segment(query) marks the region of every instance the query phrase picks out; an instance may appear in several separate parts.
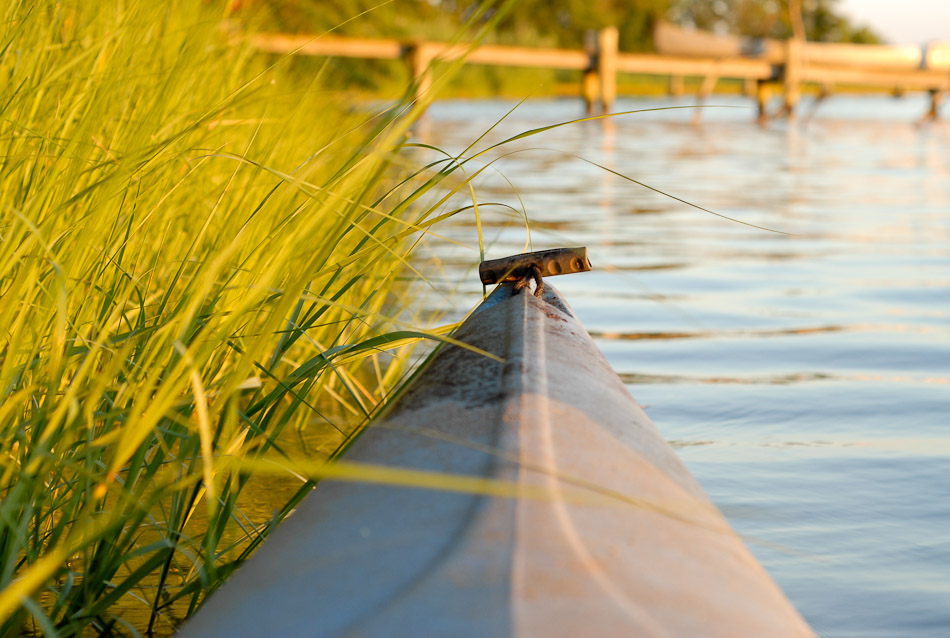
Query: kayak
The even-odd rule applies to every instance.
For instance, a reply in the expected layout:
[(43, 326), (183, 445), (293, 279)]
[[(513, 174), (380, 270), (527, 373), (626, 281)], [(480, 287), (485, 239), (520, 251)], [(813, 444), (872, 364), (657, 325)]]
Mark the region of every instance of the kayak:
[(459, 327), (452, 338), (470, 347), (442, 344), (387, 411), (368, 428), (343, 457), (348, 462), (381, 466), (433, 477), (431, 484), (400, 485), (325, 479), (182, 628), (182, 637), (335, 636), (609, 636), (758, 637), (811, 636), (815, 635), (693, 478), (618, 377), (560, 294), (538, 275), (539, 298), (523, 282), (502, 282)]

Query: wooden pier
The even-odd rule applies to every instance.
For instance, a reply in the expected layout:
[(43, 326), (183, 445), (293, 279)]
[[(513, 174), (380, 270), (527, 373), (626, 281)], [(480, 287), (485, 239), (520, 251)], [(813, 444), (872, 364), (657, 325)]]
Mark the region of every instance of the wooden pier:
[[(429, 91), (431, 62), (461, 59), (467, 64), (560, 69), (582, 71), (581, 93), (589, 111), (610, 112), (617, 96), (617, 77), (620, 73), (669, 77), (671, 94), (681, 93), (685, 77), (701, 78), (699, 99), (711, 95), (720, 79), (744, 80), (746, 93), (757, 100), (760, 120), (773, 115), (793, 116), (804, 85), (818, 86), (823, 95), (841, 86), (901, 94), (912, 90), (930, 93), (930, 108), (925, 117), (935, 119), (940, 102), (950, 90), (950, 42), (923, 46), (862, 45), (807, 42), (799, 39), (779, 40), (742, 38), (686, 29), (667, 23), (659, 23), (654, 34), (657, 53), (626, 53), (618, 50), (618, 30), (611, 26), (589, 35), (584, 50), (522, 47), (486, 44), (476, 47), (441, 42), (264, 33), (252, 36), (252, 45), (258, 50), (275, 54), (404, 60), (414, 80), (418, 97)], [(771, 95), (781, 93), (783, 105), (778, 113), (767, 112)]]

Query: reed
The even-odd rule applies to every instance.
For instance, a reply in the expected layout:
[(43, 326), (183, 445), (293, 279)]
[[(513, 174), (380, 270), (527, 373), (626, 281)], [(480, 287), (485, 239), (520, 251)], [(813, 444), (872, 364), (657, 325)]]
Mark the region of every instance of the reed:
[[(189, 1), (105, 3), (13, 0), (0, 11), (0, 329), (0, 636), (39, 630), (48, 636), (168, 634), (245, 559), (327, 471), (315, 464), (336, 457), (387, 400), (407, 366), (409, 347), (421, 339), (448, 341), (449, 326), (433, 331), (416, 330), (411, 308), (421, 277), (409, 256), (415, 244), (436, 236), (433, 226), (458, 213), (473, 214), (479, 235), (471, 260), (484, 255), (479, 208), (471, 182), (505, 154), (505, 146), (571, 122), (535, 128), (494, 144), (481, 137), (456, 157), (406, 140), (423, 104), (408, 98), (357, 108), (327, 89), (319, 74), (303, 82), (284, 62), (256, 55), (229, 23), (227, 11)], [(271, 512), (262, 513), (247, 493), (271, 488), (266, 477), (299, 470)], [(434, 88), (458, 69), (457, 61), (440, 65)], [(477, 42), (494, 24), (473, 14)]]
[(228, 26), (227, 12), (196, 2), (73, 3), (12, 0), (0, 11), (0, 400), (0, 636), (38, 629), (52, 635), (169, 633), (260, 541), (314, 484), (306, 480), (264, 520), (242, 510), (241, 496), (252, 479), (249, 463), (286, 457), (297, 433), (310, 431), (322, 443), (310, 453), (319, 460), (335, 455), (385, 399), (404, 370), (408, 343), (437, 334), (405, 329), (414, 287), (407, 282), (410, 249), (440, 220), (457, 212), (446, 205), (466, 181), (446, 182), (457, 167), (448, 162), (430, 170), (412, 169), (403, 144), (419, 109), (407, 101), (354, 110), (325, 89), (318, 77), (305, 87), (249, 49)]

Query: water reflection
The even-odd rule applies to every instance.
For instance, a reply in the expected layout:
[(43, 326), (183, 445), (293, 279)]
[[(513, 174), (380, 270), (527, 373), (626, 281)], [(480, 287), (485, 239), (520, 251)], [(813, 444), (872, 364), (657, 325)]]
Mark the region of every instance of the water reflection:
[[(804, 121), (756, 126), (751, 108), (703, 109), (701, 125), (693, 127), (689, 110), (655, 111), (555, 129), (517, 142), (505, 151), (522, 150), (495, 164), (506, 178), (487, 173), (475, 186), (486, 198), (527, 208), (534, 249), (587, 244), (596, 271), (554, 281), (612, 363), (699, 480), (745, 536), (762, 540), (751, 547), (816, 629), (824, 635), (944, 636), (950, 618), (945, 596), (950, 589), (950, 447), (947, 431), (950, 411), (950, 280), (947, 275), (950, 225), (950, 124), (913, 125), (926, 105), (920, 96), (902, 100), (832, 97)], [(446, 102), (430, 110), (432, 143), (452, 152), (462, 150), (512, 106), (502, 102)], [(482, 289), (471, 276), (478, 254), (430, 241), (423, 249), (446, 265), (446, 281), (458, 289), (453, 303), (458, 313), (476, 303)], [(493, 131), (487, 144), (536, 127), (577, 117), (575, 102), (526, 103)], [(505, 215), (490, 211), (482, 216), (490, 230), (489, 258), (520, 252), (526, 239), (524, 229)], [(730, 223), (645, 189), (581, 160), (578, 156), (730, 217), (792, 234), (777, 235)], [(470, 220), (456, 219), (443, 233), (472, 245), (474, 233)], [(684, 102), (619, 103), (621, 109), (653, 108)], [(716, 98), (738, 108), (748, 103)]]
[(937, 456), (950, 455), (950, 437), (944, 438), (901, 438), (866, 440), (842, 440), (838, 441), (816, 440), (759, 441), (693, 440), (686, 441), (674, 440), (667, 441), (674, 449), (702, 446), (738, 447), (754, 448), (759, 447), (803, 447), (827, 449), (834, 454), (840, 454), (842, 449), (855, 448), (908, 455)]

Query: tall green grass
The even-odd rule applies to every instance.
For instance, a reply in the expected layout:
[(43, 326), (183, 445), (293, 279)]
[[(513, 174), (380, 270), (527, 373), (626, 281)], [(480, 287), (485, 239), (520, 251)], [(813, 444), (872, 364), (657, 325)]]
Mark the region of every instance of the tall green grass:
[[(456, 158), (444, 155), (420, 168), (412, 160), (439, 150), (406, 143), (421, 106), (406, 99), (356, 108), (328, 91), (320, 74), (302, 79), (282, 62), (250, 52), (227, 12), (210, 2), (129, 0), (115, 3), (11, 0), (0, 10), (0, 401), (0, 636), (39, 630), (50, 636), (168, 634), (242, 561), (313, 486), (301, 479), (267, 515), (243, 510), (249, 489), (262, 489), (258, 474), (282, 464), (314, 478), (330, 474), (314, 464), (336, 455), (384, 402), (404, 370), (408, 354), (404, 346), (430, 334), (408, 328), (417, 273), (408, 255), (439, 221), (463, 211), (479, 219), (479, 206), (459, 203), (461, 196), (475, 197), (470, 183), (503, 154), (502, 146), (570, 123), (542, 126), (490, 145), (484, 135)], [(312, 460), (302, 464), (300, 438), (317, 442)], [(459, 62), (440, 65), (449, 75)]]
[(248, 49), (213, 2), (112, 2), (10, 1), (0, 12), (0, 394), (0, 636), (38, 629), (48, 635), (167, 633), (246, 556), (312, 486), (306, 482), (266, 521), (242, 513), (239, 498), (251, 478), (227, 460), (289, 457), (289, 432), (316, 431), (319, 459), (333, 456), (385, 398), (404, 368), (406, 343), (425, 335), (399, 323), (411, 299), (409, 251), (430, 226), (455, 211), (443, 209), (449, 195), (432, 196), (454, 168), (419, 172), (405, 162), (402, 147), (418, 110), (406, 101), (375, 109), (352, 109), (325, 90), (318, 76), (306, 87)]

